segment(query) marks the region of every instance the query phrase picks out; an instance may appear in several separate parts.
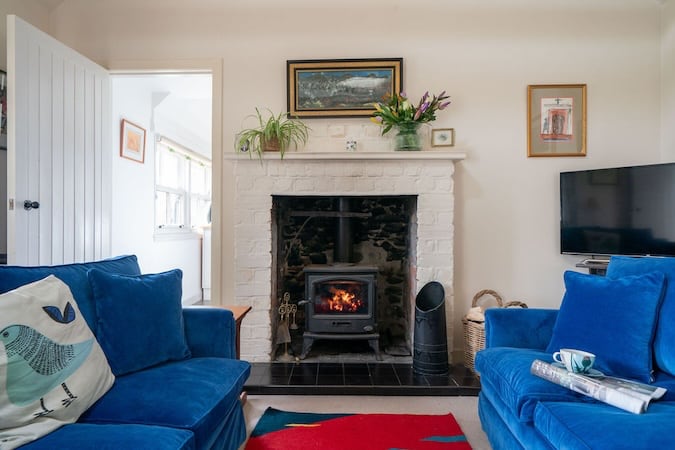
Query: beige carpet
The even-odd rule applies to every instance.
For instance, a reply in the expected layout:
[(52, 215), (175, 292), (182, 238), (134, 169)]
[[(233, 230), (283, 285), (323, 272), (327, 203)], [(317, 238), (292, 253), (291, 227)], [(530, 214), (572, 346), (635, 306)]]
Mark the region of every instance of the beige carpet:
[(401, 397), (377, 396), (302, 396), (292, 395), (282, 396), (260, 395), (250, 395), (244, 409), (247, 423), (247, 430), (249, 434), (267, 407), (271, 406), (278, 409), (290, 411), (325, 413), (393, 413), (426, 414), (444, 414), (451, 412), (459, 423), (473, 449), (478, 450), (490, 450), (487, 438), (481, 428), (477, 412), (477, 397), (415, 397), (411, 396)]

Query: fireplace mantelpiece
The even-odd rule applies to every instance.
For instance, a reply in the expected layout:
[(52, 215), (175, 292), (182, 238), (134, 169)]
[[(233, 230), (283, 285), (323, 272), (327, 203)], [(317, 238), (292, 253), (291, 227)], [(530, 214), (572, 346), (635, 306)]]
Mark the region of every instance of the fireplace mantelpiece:
[[(411, 287), (410, 298), (428, 281), (440, 281), (445, 288), (448, 323), (453, 324), (453, 274), (454, 204), (453, 175), (455, 162), (465, 158), (465, 154), (439, 151), (415, 152), (351, 152), (337, 153), (311, 152), (287, 152), (282, 161), (277, 154), (264, 154), (262, 163), (245, 155), (233, 153), (225, 156), (223, 177), (230, 181), (226, 184), (223, 231), (224, 260), (233, 266), (224, 268), (233, 280), (233, 295), (223, 303), (250, 305), (253, 309), (242, 326), (241, 341), (241, 359), (264, 362), (271, 360), (272, 342), (271, 317), (277, 313), (271, 310), (272, 280), (272, 236), (271, 217), (272, 195), (414, 195), (418, 196), (417, 213), (417, 246), (412, 268), (416, 286)], [(448, 329), (448, 347), (452, 349), (452, 325)]]

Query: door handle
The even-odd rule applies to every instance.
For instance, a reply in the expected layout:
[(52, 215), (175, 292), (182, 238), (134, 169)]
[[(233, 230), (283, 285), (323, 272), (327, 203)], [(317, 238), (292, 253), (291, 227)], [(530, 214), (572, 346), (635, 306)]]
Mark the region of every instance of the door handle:
[(38, 209), (40, 205), (39, 202), (35, 201), (25, 200), (23, 205), (25, 210)]

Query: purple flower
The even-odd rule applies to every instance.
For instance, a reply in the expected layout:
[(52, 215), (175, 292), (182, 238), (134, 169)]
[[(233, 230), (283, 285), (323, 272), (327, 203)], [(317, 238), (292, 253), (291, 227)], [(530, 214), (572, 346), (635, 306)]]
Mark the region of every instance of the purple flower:
[(414, 120), (418, 120), (421, 115), (429, 108), (430, 104), (429, 102), (426, 102), (421, 105), (420, 106), (417, 110), (414, 117)]
[(449, 101), (444, 103), (443, 103), (439, 105), (439, 110), (442, 110), (446, 108), (451, 102)]

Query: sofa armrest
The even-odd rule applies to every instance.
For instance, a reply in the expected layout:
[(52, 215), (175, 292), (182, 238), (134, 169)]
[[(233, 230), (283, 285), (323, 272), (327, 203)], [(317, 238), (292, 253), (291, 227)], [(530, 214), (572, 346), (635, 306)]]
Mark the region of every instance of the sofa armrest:
[(551, 338), (558, 310), (550, 309), (540, 309), (492, 308), (485, 311), (485, 333), (486, 347), (512, 347), (545, 350)]
[(236, 359), (236, 327), (232, 311), (223, 308), (202, 306), (189, 306), (183, 308), (183, 317), (187, 343), (193, 357), (219, 357)]

